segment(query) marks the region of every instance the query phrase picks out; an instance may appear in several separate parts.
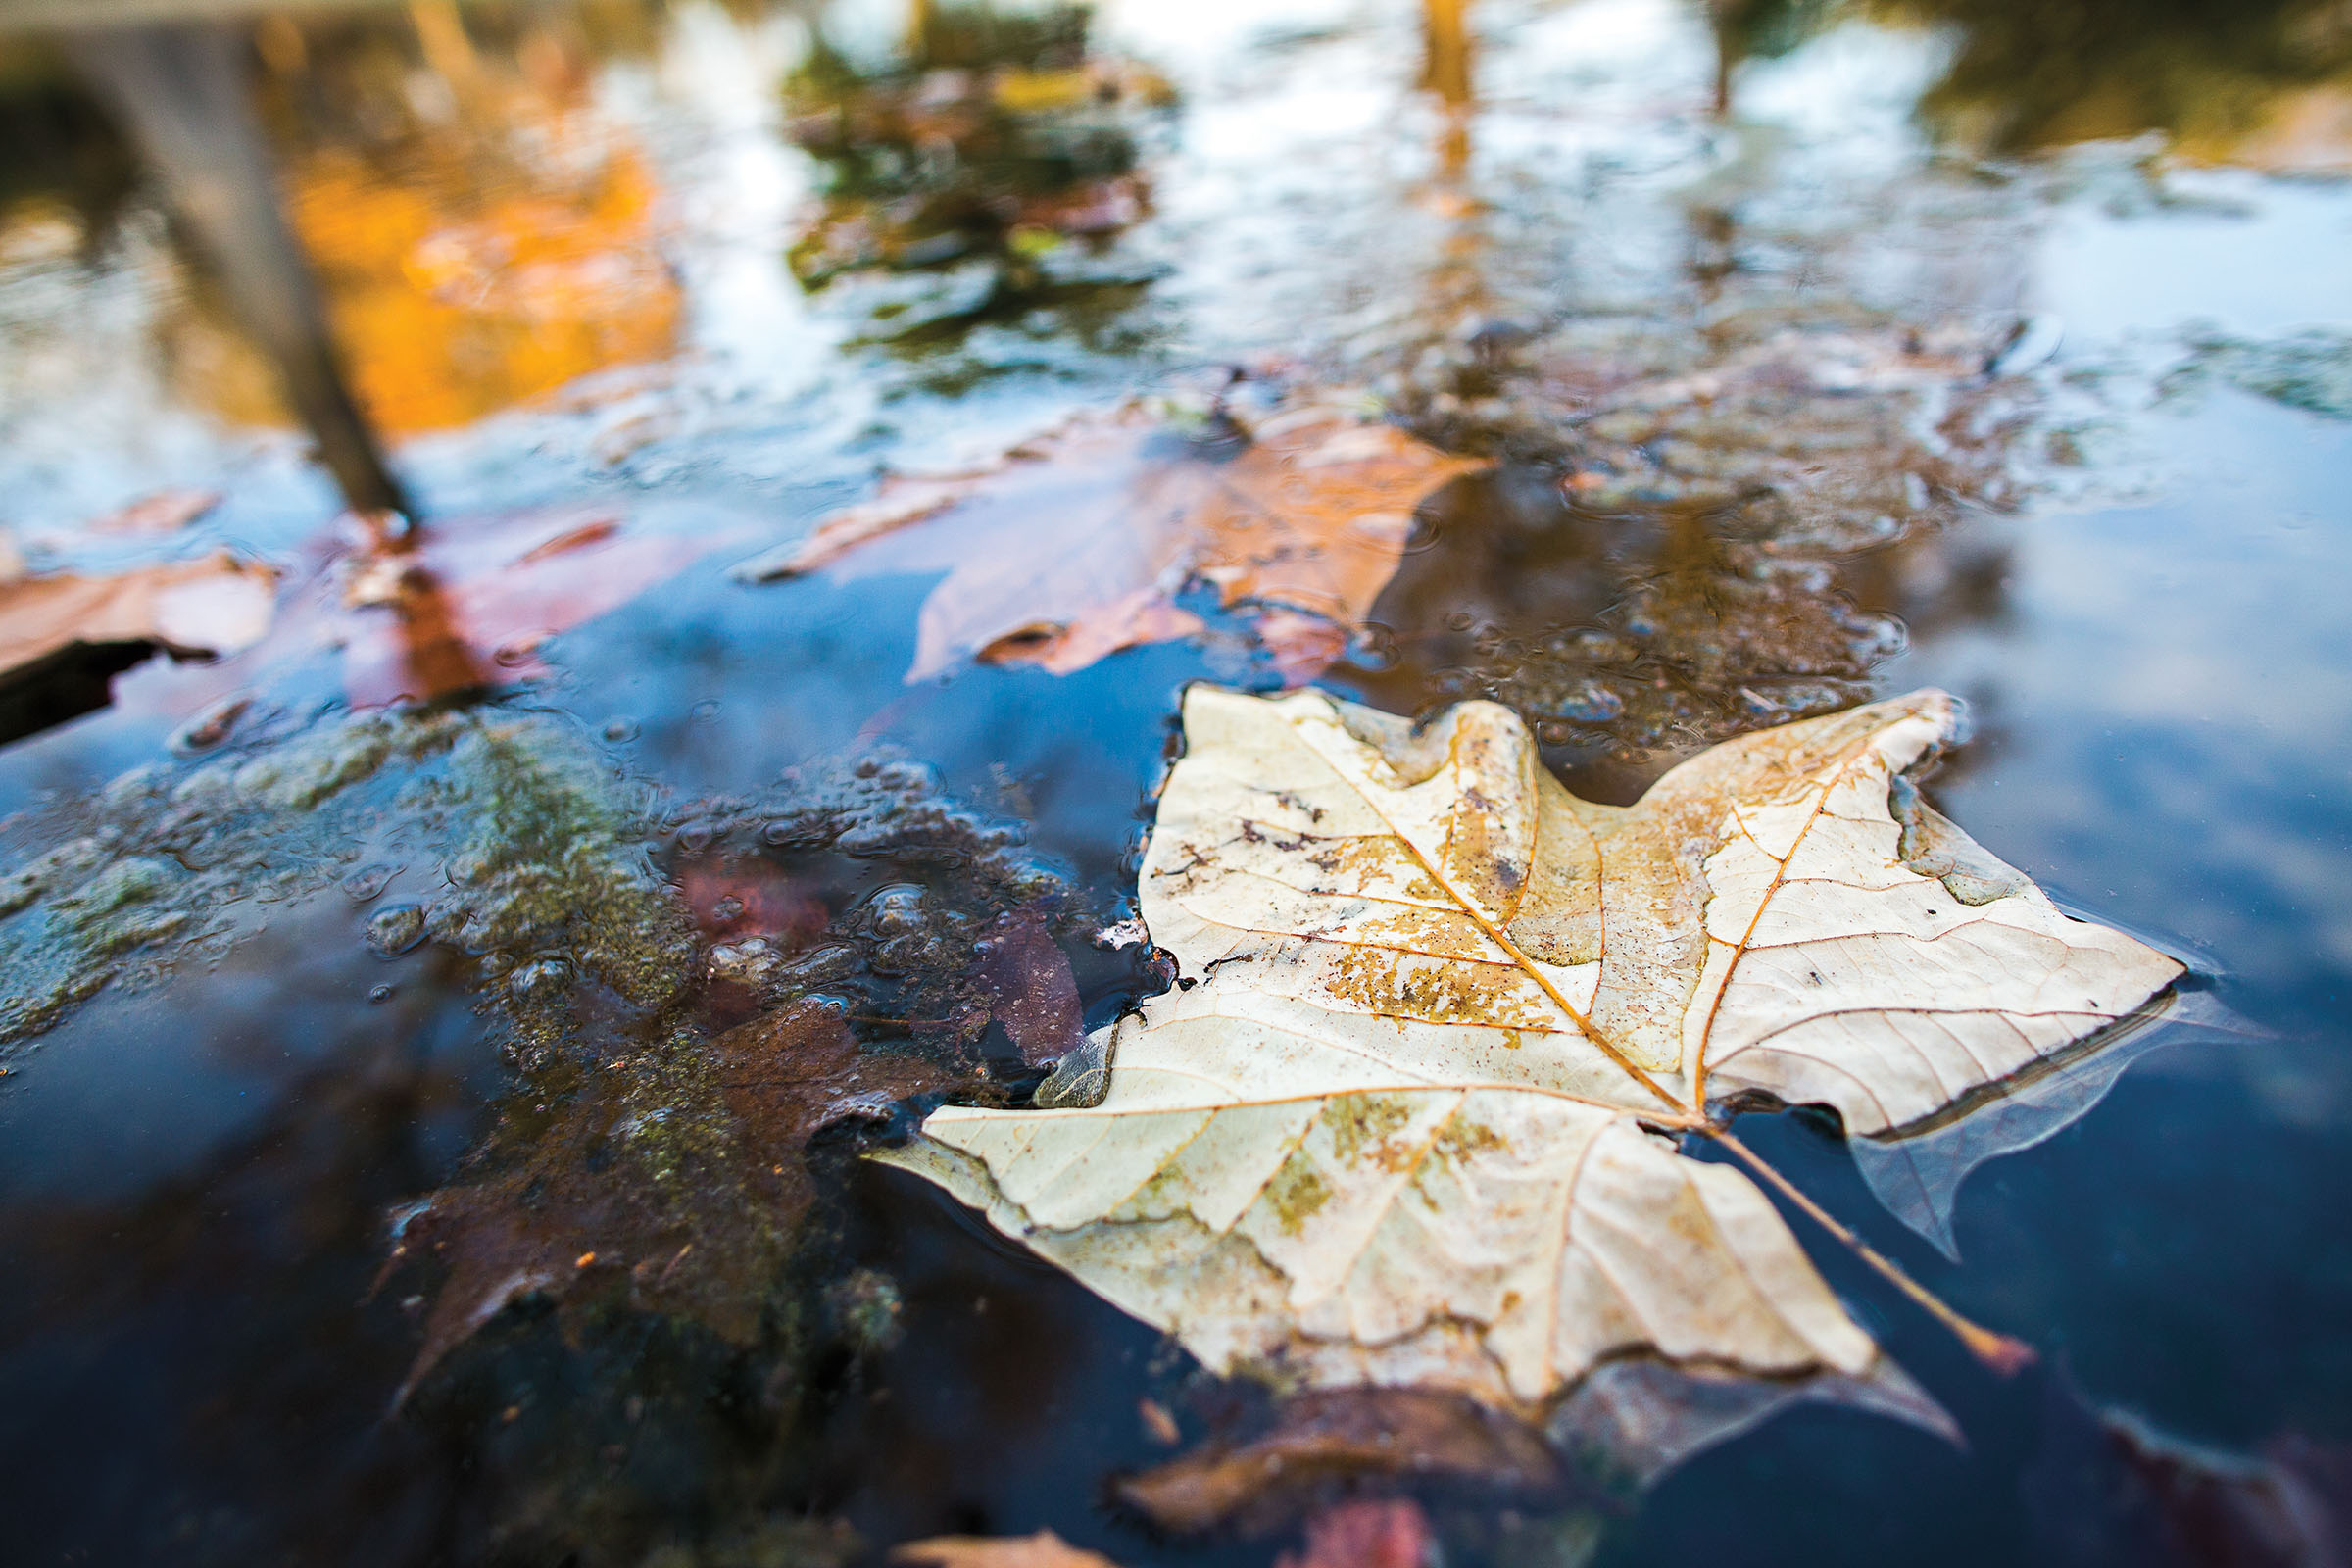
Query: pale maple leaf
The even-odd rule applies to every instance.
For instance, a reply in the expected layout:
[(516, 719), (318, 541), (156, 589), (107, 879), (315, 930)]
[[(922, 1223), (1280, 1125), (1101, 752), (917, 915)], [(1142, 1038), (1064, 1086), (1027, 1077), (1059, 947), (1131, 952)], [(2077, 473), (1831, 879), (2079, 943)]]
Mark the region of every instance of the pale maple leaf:
[[(1447, 1389), (1537, 1419), (1598, 1368), (1641, 1356), (1713, 1372), (1843, 1378), (1896, 1408), (1899, 1376), (1832, 1294), (1772, 1203), (1740, 1169), (1678, 1152), (1676, 1134), (1707, 1131), (1749, 1158), (1711, 1113), (1726, 1099), (1831, 1104), (1853, 1136), (1896, 1133), (2144, 1010), (2183, 972), (2172, 958), (2117, 931), (2073, 918), (1916, 802), (1903, 775), (1953, 732), (1957, 705), (1935, 691), (1739, 738), (1683, 763), (1629, 808), (1580, 802), (1544, 770), (1523, 720), (1493, 703), (1461, 704), (1427, 728), (1309, 692), (1270, 701), (1196, 687), (1185, 702), (1186, 754), (1169, 776), (1140, 878), (1143, 920), (1179, 966), (1176, 984), (1063, 1065), (1033, 1110), (939, 1109), (909, 1146), (877, 1156), (929, 1177), (1122, 1308), (1170, 1332), (1207, 1366), (1298, 1387), (1402, 1386)], [(1069, 1085), (1106, 1085), (1097, 1104), (1070, 1103)]]

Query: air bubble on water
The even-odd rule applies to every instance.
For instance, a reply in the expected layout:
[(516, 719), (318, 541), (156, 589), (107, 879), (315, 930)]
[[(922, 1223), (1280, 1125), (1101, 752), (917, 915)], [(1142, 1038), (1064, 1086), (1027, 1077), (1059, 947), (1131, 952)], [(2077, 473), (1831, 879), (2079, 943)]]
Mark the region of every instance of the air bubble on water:
[(657, 1106), (627, 1117), (613, 1128), (614, 1137), (626, 1140), (632, 1139), (654, 1130), (671, 1119), (674, 1113), (669, 1106)]
[(1572, 690), (1550, 706), (1552, 716), (1567, 721), (1590, 724), (1603, 723), (1621, 716), (1624, 710), (1623, 701), (1612, 689), (1596, 683), (1586, 683)]
[(835, 847), (840, 853), (853, 856), (886, 855), (900, 843), (900, 837), (885, 823), (867, 822), (845, 830), (836, 837)]
[(924, 890), (917, 884), (894, 884), (877, 890), (868, 900), (874, 931), (885, 937), (908, 935), (920, 931), (924, 923), (921, 906)]
[(346, 876), (341, 883), (343, 891), (357, 902), (366, 903), (379, 896), (397, 873), (401, 867), (380, 863), (374, 863), (360, 868)]
[(372, 1004), (381, 1004), (390, 1000), (395, 993), (395, 987), (389, 983), (381, 983), (372, 987), (368, 993), (368, 1001)]
[(1908, 645), (1908, 629), (1902, 620), (1892, 616), (1864, 617), (1860, 625), (1855, 645), (1856, 654), (1865, 660), (1873, 661), (1891, 657), (1904, 651)]
[(602, 727), (601, 734), (606, 743), (619, 745), (634, 741), (640, 735), (640, 726), (632, 719), (624, 717), (615, 717), (608, 720)]
[(425, 934), (424, 909), (413, 904), (396, 904), (379, 908), (367, 922), (365, 940), (369, 949), (380, 957), (389, 958), (402, 955), (416, 947)]
[(720, 703), (714, 699), (706, 699), (693, 705), (689, 710), (689, 718), (693, 723), (711, 723), (717, 720), (720, 710)]
[(508, 979), (509, 992), (518, 1001), (537, 1001), (560, 994), (569, 988), (573, 977), (572, 965), (561, 956), (542, 956), (517, 966)]

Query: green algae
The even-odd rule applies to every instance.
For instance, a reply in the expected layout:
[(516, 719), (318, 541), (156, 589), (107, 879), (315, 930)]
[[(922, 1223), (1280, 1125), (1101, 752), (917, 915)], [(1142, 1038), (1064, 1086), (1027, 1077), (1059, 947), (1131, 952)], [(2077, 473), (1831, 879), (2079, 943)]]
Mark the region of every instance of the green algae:
[(1376, 1162), (1388, 1164), (1388, 1142), (1411, 1120), (1411, 1109), (1393, 1099), (1380, 1095), (1348, 1094), (1333, 1097), (1322, 1109), (1322, 1119), (1329, 1128), (1336, 1156), (1351, 1165), (1360, 1163), (1368, 1152)]
[(2214, 376), (2249, 394), (2332, 419), (2352, 419), (2352, 336), (2316, 328), (2266, 341), (2208, 335), (2192, 340), (2193, 358), (2167, 378), (2168, 389), (2179, 389)]
[[(397, 1210), (382, 1284), (410, 1293), (420, 1336), (402, 1409), (481, 1471), (486, 1549), (513, 1560), (599, 1563), (823, 1560), (848, 1544), (784, 1517), (748, 1534), (664, 1540), (684, 1515), (748, 1520), (805, 1485), (811, 1458), (802, 1437), (812, 1369), (827, 1356), (878, 1354), (896, 1335), (897, 1287), (869, 1270), (837, 1279), (836, 1216), (809, 1151), (819, 1133), (858, 1143), (903, 1125), (908, 1100), (1004, 1098), (982, 1050), (991, 1002), (971, 963), (980, 936), (1019, 909), (1066, 937), (1086, 921), (1059, 869), (1028, 853), (1023, 826), (963, 808), (929, 769), (886, 754), (808, 765), (750, 798), (677, 803), (652, 781), (625, 776), (570, 718), (515, 703), (472, 708), (252, 716), (212, 756), (158, 763), (10, 821), (0, 835), (14, 861), (0, 882), (0, 957), (16, 979), (0, 1037), (20, 1052), (107, 987), (160, 985), (320, 903), (373, 905), (354, 935), (390, 964), (438, 952), (514, 1073), (484, 1134), (446, 1186)], [(694, 893), (710, 865), (812, 917), (713, 921)]]
[[(20, 981), (0, 1009), (0, 1049), (23, 1046), (136, 965), (152, 982), (187, 963), (212, 963), (269, 922), (272, 907), (324, 893), (371, 859), (438, 869), (447, 886), (423, 915), (431, 935), (500, 970), (549, 949), (640, 1006), (660, 1005), (691, 963), (690, 933), (644, 849), (645, 824), (620, 809), (611, 768), (568, 720), (526, 710), (411, 710), (292, 721), (207, 760), (138, 769), (88, 797), (54, 802), (8, 824), (11, 845), (55, 847), (26, 855), (9, 874), (0, 924), (0, 959)], [(514, 1013), (527, 1035), (543, 1014), (533, 1007)]]
[(1311, 1164), (1295, 1153), (1278, 1171), (1266, 1188), (1265, 1200), (1271, 1206), (1277, 1221), (1287, 1234), (1298, 1235), (1310, 1217), (1328, 1203), (1334, 1195), (1331, 1186)]

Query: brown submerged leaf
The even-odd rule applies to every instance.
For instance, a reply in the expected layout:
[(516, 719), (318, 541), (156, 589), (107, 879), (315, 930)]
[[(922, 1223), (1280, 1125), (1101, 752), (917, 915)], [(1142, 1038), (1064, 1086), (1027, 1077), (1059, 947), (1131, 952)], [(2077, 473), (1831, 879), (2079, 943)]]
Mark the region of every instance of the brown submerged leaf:
[(2039, 1560), (2085, 1564), (2085, 1568), (2344, 1568), (2352, 1562), (2352, 1447), (2318, 1443), (2292, 1432), (2274, 1436), (2253, 1452), (2228, 1450), (2183, 1441), (2124, 1410), (2095, 1403), (2061, 1370), (2045, 1385), (2040, 1446), (2020, 1487), (2034, 1528), (2030, 1545)]
[(1049, 1529), (1031, 1536), (1014, 1538), (937, 1537), (905, 1544), (892, 1549), (889, 1560), (898, 1563), (928, 1565), (932, 1568), (1118, 1568), (1112, 1560), (1095, 1552), (1070, 1545)]
[[(1743, 737), (1701, 753), (1626, 808), (1576, 800), (1543, 768), (1523, 719), (1494, 704), (1464, 703), (1425, 728), (1309, 692), (1269, 701), (1196, 686), (1185, 702), (1186, 754), (1168, 778), (1141, 875), (1142, 916), (1181, 978), (1064, 1068), (1108, 1075), (1100, 1103), (1073, 1103), (1049, 1083), (1035, 1110), (940, 1109), (914, 1143), (874, 1156), (931, 1178), (1124, 1309), (1167, 1330), (1214, 1372), (1250, 1371), (1282, 1388), (1408, 1387), (1457, 1392), (1544, 1425), (1603, 1366), (1637, 1361), (1821, 1388), (1934, 1426), (1933, 1407), (1850, 1319), (1762, 1191), (1738, 1169), (1680, 1153), (1674, 1134), (1704, 1131), (1752, 1163), (1710, 1108), (1743, 1097), (1835, 1106), (1852, 1135), (1912, 1124), (2129, 1016), (2179, 977), (2181, 965), (2124, 935), (2072, 917), (1944, 824), (1928, 871), (1905, 861), (1902, 777), (1953, 732), (1957, 705), (1934, 691)], [(1984, 1354), (2010, 1348), (1935, 1305)]]
[(947, 572), (922, 607), (911, 682), (973, 660), (1034, 662), (1058, 673), (1081, 668), (1121, 648), (1186, 635), (1200, 626), (1174, 599), (1191, 582), (1210, 584), (1226, 606), (1261, 606), (1269, 640), (1292, 680), (1307, 680), (1337, 658), (1401, 562), (1415, 507), (1448, 479), (1480, 467), (1341, 408), (1298, 402), (1255, 423), (1238, 452), (1190, 438), (1140, 406), (1078, 417), (1018, 449), (991, 473), (945, 479), (891, 479), (876, 501), (833, 514), (784, 557), (747, 569), (767, 578), (828, 570), (845, 577)]
[(1043, 912), (1031, 906), (1001, 916), (979, 943), (975, 968), (980, 987), (988, 998), (993, 1016), (1003, 1024), (1027, 1065), (1050, 1066), (1078, 1046), (1085, 1032), (1080, 999), (1068, 959), (1049, 934)]
[[(860, 1051), (843, 1022), (814, 1004), (798, 1004), (732, 1029), (705, 1048), (722, 1104), (707, 1119), (690, 1101), (693, 1086), (667, 1081), (659, 1062), (612, 1061), (603, 1069), (617, 1085), (589, 1084), (528, 1140), (529, 1157), (499, 1174), (437, 1193), (404, 1222), (388, 1270), (426, 1253), (445, 1269), (407, 1387), (514, 1301), (537, 1294), (559, 1300), (610, 1289), (643, 1309), (691, 1317), (732, 1342), (754, 1339), (766, 1284), (786, 1256), (814, 1195), (803, 1159), (811, 1136), (842, 1121), (886, 1119), (902, 1100), (948, 1084), (940, 1068), (916, 1058)], [(645, 1162), (646, 1171), (615, 1173), (620, 1161)]]
[(90, 532), (104, 534), (156, 535), (176, 532), (206, 515), (220, 505), (224, 497), (218, 491), (183, 488), (170, 488), (147, 494), (82, 525)]
[(416, 537), (391, 537), (379, 526), (365, 528), (361, 547), (342, 562), (340, 612), (331, 630), (346, 643), (345, 684), (355, 704), (377, 704), (401, 698), (427, 700), (546, 672), (534, 652), (546, 638), (619, 608), (730, 540), (724, 528), (687, 534), (646, 530), (609, 514), (533, 511), (502, 516), (446, 519)]
[(1239, 1520), (1257, 1527), (1277, 1523), (1329, 1488), (1366, 1482), (1430, 1479), (1465, 1481), (1515, 1492), (1544, 1492), (1559, 1485), (1563, 1470), (1542, 1433), (1506, 1413), (1454, 1394), (1412, 1389), (1317, 1390), (1284, 1401), (1267, 1431), (1241, 1443), (1214, 1442), (1114, 1485), (1116, 1497), (1170, 1533), (1194, 1534)]
[(75, 645), (153, 643), (179, 654), (232, 655), (262, 640), (271, 624), (277, 575), (270, 568), (221, 553), (194, 562), (149, 565), (104, 578), (63, 573), (0, 582), (0, 677), (24, 668)]
[(1277, 1558), (1276, 1568), (1429, 1568), (1438, 1561), (1438, 1544), (1428, 1519), (1419, 1506), (1409, 1499), (1360, 1498), (1337, 1503), (1308, 1522), (1303, 1556), (1286, 1552)]
[(1595, 1490), (1614, 1494), (1639, 1491), (1701, 1451), (1737, 1437), (1795, 1405), (1818, 1402), (1898, 1418), (1959, 1445), (1961, 1434), (1936, 1402), (1902, 1379), (1823, 1373), (1791, 1378), (1760, 1378), (1642, 1356), (1608, 1361), (1585, 1377), (1541, 1427), (1462, 1395), (1427, 1389), (1370, 1388), (1314, 1390), (1281, 1400), (1267, 1429), (1244, 1441), (1216, 1441), (1114, 1485), (1117, 1497), (1163, 1529), (1183, 1536), (1229, 1526), (1267, 1530), (1305, 1514), (1336, 1491), (1435, 1483), (1532, 1500)]

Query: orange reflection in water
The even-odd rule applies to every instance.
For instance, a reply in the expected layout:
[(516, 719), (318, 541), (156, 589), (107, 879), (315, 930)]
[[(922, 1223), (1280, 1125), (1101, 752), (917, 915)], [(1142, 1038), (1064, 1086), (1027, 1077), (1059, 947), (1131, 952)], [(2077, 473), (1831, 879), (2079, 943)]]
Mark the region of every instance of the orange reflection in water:
[(676, 343), (681, 291), (660, 251), (656, 184), (645, 159), (585, 111), (562, 107), (528, 87), (503, 93), (488, 88), (467, 97), (466, 122), (495, 124), (495, 132), (476, 132), (462, 123), (404, 140), (396, 158), (379, 160), (348, 147), (330, 145), (297, 155), (287, 180), (291, 218), (320, 275), (358, 396), (379, 428), (408, 434), (462, 425), (605, 368), (664, 358)]

